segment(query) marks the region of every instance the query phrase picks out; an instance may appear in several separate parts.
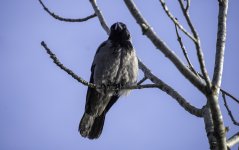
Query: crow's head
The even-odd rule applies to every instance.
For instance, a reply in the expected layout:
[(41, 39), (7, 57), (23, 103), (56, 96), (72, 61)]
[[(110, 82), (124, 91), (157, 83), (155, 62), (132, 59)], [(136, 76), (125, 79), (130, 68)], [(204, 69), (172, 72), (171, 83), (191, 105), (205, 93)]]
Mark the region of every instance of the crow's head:
[(121, 22), (117, 22), (115, 23), (111, 26), (110, 31), (109, 39), (113, 41), (120, 42), (130, 40), (130, 34), (125, 24)]

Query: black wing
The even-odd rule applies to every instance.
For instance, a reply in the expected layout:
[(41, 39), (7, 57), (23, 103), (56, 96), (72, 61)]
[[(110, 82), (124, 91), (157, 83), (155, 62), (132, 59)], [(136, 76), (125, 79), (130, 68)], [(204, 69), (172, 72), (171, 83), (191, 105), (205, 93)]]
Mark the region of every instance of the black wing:
[[(100, 98), (101, 94), (95, 89), (90, 87), (88, 87), (86, 98), (85, 112), (89, 114), (92, 114), (92, 112), (91, 108), (94, 108), (94, 106), (99, 98)], [(118, 100), (119, 96), (115, 95), (116, 96), (112, 96), (112, 97), (105, 109), (105, 113), (109, 111), (109, 110), (116, 101)], [(90, 83), (94, 83), (94, 69), (96, 64), (92, 64), (91, 71)], [(100, 49), (106, 45), (108, 41), (104, 41), (98, 48), (95, 55), (97, 55), (98, 52), (103, 49)]]
[[(91, 107), (92, 109), (92, 104), (93, 106), (100, 97), (100, 93), (99, 92), (98, 93), (96, 89), (89, 87), (88, 88), (86, 98), (85, 112), (89, 114), (93, 113), (92, 112)], [(105, 111), (105, 113), (109, 111), (109, 110), (118, 99), (120, 97), (117, 95), (113, 95), (111, 99), (106, 107), (104, 113)], [(90, 79), (90, 83), (94, 83), (94, 66), (92, 66), (92, 71)]]
[[(99, 92), (98, 93), (96, 89), (89, 87), (88, 88), (86, 97), (85, 112), (88, 114), (92, 114), (92, 105), (94, 105), (100, 97), (100, 93)], [(92, 66), (92, 67), (91, 71), (92, 70), (90, 79), (90, 83), (94, 83), (94, 66)]]

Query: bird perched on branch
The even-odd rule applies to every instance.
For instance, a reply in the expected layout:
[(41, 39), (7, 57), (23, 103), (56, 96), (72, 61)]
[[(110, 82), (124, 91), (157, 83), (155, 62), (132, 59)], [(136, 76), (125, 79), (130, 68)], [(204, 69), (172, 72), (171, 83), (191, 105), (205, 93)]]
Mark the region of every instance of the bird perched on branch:
[[(111, 26), (109, 38), (101, 44), (96, 52), (91, 69), (91, 73), (90, 82), (98, 85), (102, 85), (106, 88), (99, 88), (97, 89), (88, 87), (86, 98), (85, 111), (83, 116), (80, 122), (79, 129), (80, 134), (84, 137), (91, 139), (95, 139), (99, 137), (102, 131), (106, 114), (112, 106), (118, 99), (121, 95), (127, 95), (131, 90), (121, 89), (120, 87), (136, 85), (138, 72), (138, 62), (135, 51), (132, 45), (131, 40), (130, 34), (125, 24), (118, 22)], [(118, 87), (119, 90), (110, 89), (110, 87)]]

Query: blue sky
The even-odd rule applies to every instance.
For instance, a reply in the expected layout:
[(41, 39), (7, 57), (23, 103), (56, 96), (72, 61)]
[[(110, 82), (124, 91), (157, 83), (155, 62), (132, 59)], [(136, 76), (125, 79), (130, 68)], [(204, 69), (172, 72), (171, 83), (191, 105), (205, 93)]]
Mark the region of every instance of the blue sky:
[[(204, 126), (203, 119), (196, 118), (183, 110), (173, 99), (161, 91), (156, 89), (134, 90), (128, 97), (122, 97), (110, 111), (107, 116), (103, 132), (100, 138), (92, 141), (82, 138), (77, 131), (79, 122), (84, 110), (86, 92), (87, 88), (77, 82), (63, 71), (56, 67), (40, 45), (40, 41), (44, 40), (61, 61), (66, 66), (88, 81), (90, 74), (90, 67), (96, 50), (100, 43), (107, 39), (107, 35), (101, 27), (97, 18), (81, 23), (68, 23), (55, 20), (44, 11), (37, 0), (2, 0), (0, 7), (1, 22), (0, 27), (0, 66), (1, 70), (0, 77), (0, 116), (1, 120), (0, 127), (0, 150), (50, 150), (54, 149), (65, 150), (93, 149), (116, 150), (130, 150), (134, 149), (143, 150), (148, 149), (152, 150), (161, 149), (169, 150), (174, 149), (196, 150), (209, 149)], [(140, 29), (122, 1), (100, 0), (99, 5), (109, 25), (120, 20), (127, 25), (132, 35), (132, 40), (138, 56), (152, 71), (156, 75), (177, 90), (192, 104), (198, 107), (202, 107), (206, 101), (205, 97), (185, 79), (168, 59), (160, 52), (152, 44), (142, 33)], [(212, 78), (213, 71), (217, 25), (217, 0), (212, 1), (192, 1), (190, 13), (193, 22), (200, 36), (208, 72)], [(230, 0), (228, 16), (228, 31), (222, 87), (238, 97), (239, 80), (238, 55), (239, 45), (238, 41), (239, 29), (239, 1)], [(150, 24), (158, 34), (177, 55), (186, 63), (176, 39), (174, 26), (164, 13), (158, 0), (144, 2), (136, 0), (137, 5)], [(84, 17), (92, 13), (93, 9), (88, 1), (77, 0), (45, 1), (44, 2), (50, 10), (61, 16), (72, 18)], [(190, 57), (195, 68), (199, 70), (195, 49), (193, 44), (187, 37), (183, 37)], [(167, 3), (171, 11), (188, 30), (178, 3), (168, 0)], [(220, 99), (221, 107), (225, 121), (225, 125), (230, 127), (229, 136), (238, 131), (238, 127), (233, 126)], [(234, 114), (239, 114), (238, 105), (228, 99)]]

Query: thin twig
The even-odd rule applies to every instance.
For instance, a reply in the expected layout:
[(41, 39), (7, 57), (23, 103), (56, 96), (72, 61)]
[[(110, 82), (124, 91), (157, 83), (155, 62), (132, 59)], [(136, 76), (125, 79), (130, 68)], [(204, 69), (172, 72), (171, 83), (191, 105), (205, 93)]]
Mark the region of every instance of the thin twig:
[(65, 67), (58, 59), (54, 53), (52, 53), (52, 52), (45, 43), (46, 42), (42, 41), (41, 44), (45, 49), (46, 51), (50, 56), (50, 57), (56, 65), (66, 72), (79, 82), (86, 86), (93, 88), (96, 88), (96, 85), (92, 83), (90, 83), (83, 79), (77, 75), (71, 70)]
[(191, 0), (187, 0), (187, 4), (185, 10), (187, 13), (189, 11), (189, 7), (190, 7)]
[(232, 95), (226, 91), (222, 89), (220, 89), (220, 91), (231, 98), (236, 102), (239, 104), (239, 100)]
[(104, 18), (104, 16), (103, 16), (101, 11), (97, 5), (96, 0), (90, 0), (90, 1), (95, 12), (98, 17), (99, 20), (101, 25), (108, 35), (109, 35), (110, 31), (109, 27), (108, 27)]
[(228, 112), (228, 114), (230, 117), (234, 125), (235, 125), (239, 126), (239, 122), (236, 121), (230, 109), (229, 110), (229, 106), (228, 106), (226, 98), (225, 93), (222, 93), (222, 96), (224, 101), (224, 105), (226, 108)]
[(211, 87), (211, 82), (205, 66), (205, 63), (202, 48), (201, 50), (200, 39), (197, 32), (194, 27), (189, 16), (188, 10), (187, 12), (184, 7), (183, 0), (178, 0), (182, 11), (188, 24), (190, 28), (192, 33), (196, 40), (195, 45), (197, 52), (198, 59), (200, 66), (201, 71), (205, 79), (205, 81), (209, 90)]
[(73, 19), (69, 18), (64, 18), (57, 15), (50, 11), (44, 4), (41, 0), (39, 0), (40, 3), (46, 12), (54, 18), (61, 21), (70, 22), (83, 22), (88, 20), (97, 16), (95, 13), (91, 15), (84, 18)]
[[(238, 99), (234, 96), (225, 90), (221, 88), (220, 89), (221, 93), (223, 93), (231, 98), (237, 103), (239, 104), (239, 99)], [(203, 81), (204, 79), (203, 75), (198, 72), (197, 73), (201, 79), (202, 77)]]
[(230, 148), (235, 145), (239, 143), (239, 132), (238, 132), (235, 134), (227, 140), (227, 146)]
[(198, 75), (197, 74), (197, 73), (194, 68), (189, 58), (185, 47), (182, 41), (182, 39), (178, 32), (177, 26), (175, 24), (176, 36), (177, 34), (177, 39), (179, 43), (185, 57), (190, 68), (190, 70), (192, 70), (194, 74)]
[(204, 93), (206, 92), (205, 83), (200, 80), (190, 69), (188, 69), (178, 57), (158, 36), (143, 17), (136, 6), (132, 0), (124, 0), (125, 3), (132, 15), (135, 19), (141, 28), (142, 28), (143, 34), (145, 34), (157, 48), (158, 49), (168, 58), (170, 59), (170, 60), (183, 75), (196, 87), (202, 92)]
[(186, 30), (173, 15), (168, 8), (164, 0), (160, 0), (160, 2), (165, 12), (175, 25), (184, 33), (191, 39), (195, 42), (196, 42), (196, 39), (187, 31)]
[(137, 84), (137, 85), (141, 85), (142, 83), (148, 79), (145, 75)]

